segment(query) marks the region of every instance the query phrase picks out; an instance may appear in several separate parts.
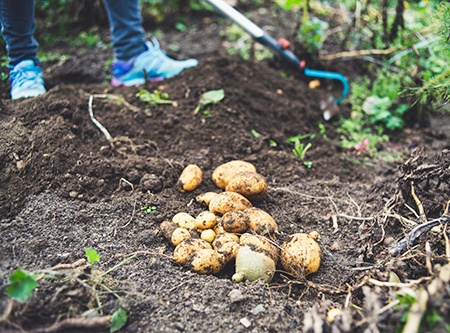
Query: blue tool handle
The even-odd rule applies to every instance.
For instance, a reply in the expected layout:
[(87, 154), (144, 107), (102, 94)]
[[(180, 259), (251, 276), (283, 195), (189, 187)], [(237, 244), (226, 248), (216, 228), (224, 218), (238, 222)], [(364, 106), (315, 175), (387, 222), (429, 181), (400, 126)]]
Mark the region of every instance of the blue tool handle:
[(343, 85), (343, 91), (341, 97), (336, 100), (335, 104), (339, 104), (348, 94), (349, 90), (349, 85), (348, 81), (345, 77), (345, 76), (339, 73), (335, 72), (330, 72), (319, 70), (315, 70), (307, 68), (304, 69), (304, 74), (307, 76), (319, 78), (330, 79), (332, 79), (340, 81)]

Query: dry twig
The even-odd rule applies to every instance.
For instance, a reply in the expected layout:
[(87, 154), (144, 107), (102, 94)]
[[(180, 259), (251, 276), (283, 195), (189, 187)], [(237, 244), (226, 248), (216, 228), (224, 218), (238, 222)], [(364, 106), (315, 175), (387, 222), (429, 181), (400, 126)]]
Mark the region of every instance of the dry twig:
[(39, 328), (31, 331), (30, 333), (47, 333), (66, 332), (71, 329), (80, 329), (89, 330), (96, 329), (109, 326), (111, 318), (108, 314), (107, 316), (95, 317), (91, 317), (83, 318), (85, 317), (75, 318), (68, 318), (51, 326), (47, 328)]

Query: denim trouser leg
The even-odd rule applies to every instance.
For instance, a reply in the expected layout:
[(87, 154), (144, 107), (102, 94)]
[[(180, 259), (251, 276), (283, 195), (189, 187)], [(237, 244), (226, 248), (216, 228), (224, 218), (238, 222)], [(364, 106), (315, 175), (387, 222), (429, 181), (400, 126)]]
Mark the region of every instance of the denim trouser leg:
[(147, 51), (145, 33), (142, 24), (142, 16), (141, 16), (139, 0), (104, 0), (105, 6), (107, 10), (110, 24), (111, 35), (116, 58), (125, 61), (146, 51)]
[(26, 59), (30, 59), (34, 60), (36, 65), (40, 64), (37, 55), (38, 43), (33, 35), (35, 30), (34, 9), (34, 0), (0, 0), (0, 21), (2, 29), (2, 34), (5, 41), (8, 56), (9, 64), (11, 68), (21, 61)]

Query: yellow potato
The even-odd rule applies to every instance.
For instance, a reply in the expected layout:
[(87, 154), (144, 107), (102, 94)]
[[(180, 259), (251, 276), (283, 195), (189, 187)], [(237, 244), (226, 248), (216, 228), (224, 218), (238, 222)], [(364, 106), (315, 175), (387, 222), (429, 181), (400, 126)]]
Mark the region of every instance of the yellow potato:
[(249, 216), (243, 211), (235, 210), (233, 211), (229, 211), (224, 214), (221, 219), (221, 224), (225, 231), (232, 233), (241, 233), (245, 232), (248, 228), (249, 224)]
[(252, 172), (246, 171), (248, 172), (241, 172), (234, 175), (229, 181), (225, 188), (226, 191), (235, 192), (239, 193), (251, 200), (258, 200), (262, 198), (267, 192), (268, 186), (266, 181), (264, 177), (258, 173)]
[(216, 236), (216, 233), (211, 229), (204, 229), (206, 230), (202, 230), (200, 237), (202, 239), (211, 243), (213, 242)]
[(231, 178), (236, 174), (240, 172), (249, 171), (256, 172), (256, 167), (252, 164), (248, 162), (240, 160), (234, 160), (223, 164), (219, 166), (213, 171), (212, 175), (212, 179), (215, 185), (224, 190), (226, 186)]
[(172, 234), (171, 239), (172, 244), (176, 246), (186, 239), (191, 238), (191, 234), (190, 233), (187, 229), (178, 227), (178, 228), (175, 229)]
[(270, 240), (264, 236), (249, 234), (251, 233), (246, 233), (241, 235), (240, 240), (240, 245), (244, 246), (248, 246), (254, 250), (265, 254), (273, 259), (277, 264), (279, 257), (279, 249), (277, 245), (276, 245)]
[(196, 189), (201, 183), (202, 181), (202, 172), (200, 168), (196, 165), (194, 164), (190, 164), (183, 170), (179, 178), (177, 183), (179, 191), (181, 192), (192, 191)]
[(180, 212), (176, 214), (172, 217), (172, 222), (178, 225), (179, 227), (187, 229), (193, 229), (196, 227), (195, 224), (195, 218), (189, 214), (184, 212)]
[(209, 204), (213, 197), (214, 197), (219, 193), (211, 192), (206, 192), (202, 194), (201, 194), (196, 197), (196, 201), (201, 204), (203, 204), (207, 206), (209, 206)]
[(278, 230), (278, 226), (276, 222), (271, 215), (263, 210), (256, 207), (252, 207), (243, 211), (248, 215), (249, 219), (249, 228), (255, 232), (260, 235), (274, 235)]
[(216, 196), (212, 199), (209, 205), (209, 210), (215, 214), (222, 215), (229, 211), (236, 210), (244, 210), (248, 208), (252, 207), (251, 202), (246, 198), (238, 193), (232, 192), (222, 192)]
[(211, 244), (204, 240), (197, 238), (191, 238), (184, 240), (176, 246), (172, 259), (176, 262), (182, 265), (185, 265), (190, 256), (191, 256), (197, 251), (201, 249), (212, 249)]
[(223, 266), (219, 258), (218, 252), (212, 249), (202, 249), (197, 251), (188, 259), (187, 266), (193, 271), (199, 274), (215, 274), (219, 272), (223, 267)]
[(196, 228), (201, 229), (210, 229), (214, 227), (216, 225), (217, 221), (217, 216), (213, 213), (209, 211), (204, 211), (197, 215), (195, 219), (195, 224)]
[(218, 250), (220, 248), (225, 244), (229, 242), (232, 242), (239, 243), (239, 238), (236, 234), (232, 233), (226, 233), (228, 232), (217, 234), (212, 244), (214, 249)]
[(283, 243), (280, 256), (281, 264), (286, 271), (297, 278), (302, 278), (307, 275), (318, 271), (321, 259), (321, 251), (319, 245), (310, 235), (303, 233), (297, 233), (292, 235), (290, 240)]
[(221, 223), (220, 220), (218, 220), (216, 226), (214, 226), (213, 230), (215, 231), (216, 235), (223, 233), (225, 233), (226, 232)]
[(239, 247), (239, 243), (234, 241), (230, 241), (232, 242), (227, 242), (223, 244), (220, 248), (216, 249), (219, 255), (219, 259), (223, 265), (225, 265), (232, 261), (236, 259), (236, 257)]

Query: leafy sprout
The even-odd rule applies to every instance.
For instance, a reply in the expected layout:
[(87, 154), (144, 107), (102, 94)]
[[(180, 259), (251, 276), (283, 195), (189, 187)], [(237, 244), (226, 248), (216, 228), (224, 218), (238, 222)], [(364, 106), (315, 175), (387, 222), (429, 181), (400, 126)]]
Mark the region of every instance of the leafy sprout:
[(200, 96), (200, 99), (198, 104), (194, 111), (194, 114), (196, 114), (205, 107), (209, 105), (213, 105), (216, 104), (224, 99), (225, 95), (223, 88), (218, 90), (214, 90), (208, 91), (204, 93)]

